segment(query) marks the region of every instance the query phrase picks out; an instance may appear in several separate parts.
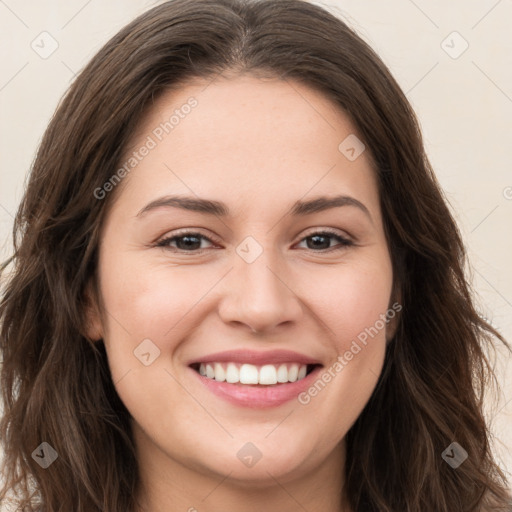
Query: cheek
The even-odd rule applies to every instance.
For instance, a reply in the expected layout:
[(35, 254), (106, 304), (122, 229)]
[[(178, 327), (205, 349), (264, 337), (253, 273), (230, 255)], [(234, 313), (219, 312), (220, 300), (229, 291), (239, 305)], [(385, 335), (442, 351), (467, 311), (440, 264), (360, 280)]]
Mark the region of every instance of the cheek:
[(161, 339), (173, 329), (209, 288), (207, 279), (190, 267), (182, 268), (167, 266), (161, 262), (157, 265), (148, 265), (143, 255), (136, 257), (121, 259), (117, 262), (112, 262), (105, 258), (103, 269), (102, 291), (106, 307), (111, 316), (108, 320), (109, 327), (116, 330), (123, 329), (131, 333), (132, 337), (143, 336)]
[(315, 283), (308, 295), (312, 309), (320, 314), (327, 333), (331, 336), (339, 354), (343, 353), (351, 347), (353, 341), (357, 340), (362, 345), (370, 340), (385, 339), (386, 323), (383, 319), (390, 307), (392, 280), (391, 261), (387, 258), (383, 257), (374, 263), (367, 261), (361, 260), (351, 265), (341, 266), (321, 275), (316, 276)]
[(315, 292), (312, 296), (330, 339), (329, 343), (335, 348), (335, 353), (311, 387), (299, 397), (299, 402), (315, 416), (331, 418), (330, 428), (325, 429), (326, 438), (333, 442), (348, 431), (359, 415), (372, 394), (381, 372), (386, 350), (386, 314), (390, 307), (392, 280), (391, 262), (383, 253), (382, 257), (371, 261), (361, 259), (355, 264), (337, 268), (328, 279), (316, 280)]
[(390, 263), (382, 259), (380, 265), (372, 266), (366, 265), (358, 271), (355, 267), (347, 268), (337, 272), (335, 279), (325, 280), (321, 289), (316, 291), (316, 302), (322, 304), (322, 320), (326, 326), (336, 353), (319, 377), (314, 388), (309, 390), (302, 403), (306, 404), (327, 387), (331, 392), (323, 394), (324, 398), (320, 401), (316, 401), (315, 407), (338, 408), (341, 402), (347, 419), (355, 419), (371, 394), (381, 371), (386, 349), (386, 314), (390, 308), (392, 280)]

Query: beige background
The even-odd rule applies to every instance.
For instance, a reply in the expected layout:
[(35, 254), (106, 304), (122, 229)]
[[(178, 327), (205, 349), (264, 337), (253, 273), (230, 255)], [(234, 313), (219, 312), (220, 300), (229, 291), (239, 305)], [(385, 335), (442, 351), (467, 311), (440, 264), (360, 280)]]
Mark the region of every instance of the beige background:
[[(377, 51), (399, 82), (417, 113), (422, 127), (428, 154), (465, 238), (472, 266), (472, 277), (482, 313), (512, 341), (512, 172), (511, 158), (512, 136), (512, 37), (510, 26), (512, 19), (512, 0), (414, 0), (331, 0), (323, 2), (331, 11), (342, 16)], [(112, 35), (133, 18), (158, 2), (139, 0), (0, 0), (0, 256), (3, 261), (10, 251), (10, 233), (14, 213), (23, 191), (24, 180), (44, 130), (60, 98), (75, 75)], [(512, 469), (512, 360), (503, 354), (496, 362), (504, 389), (497, 407), (488, 413), (502, 464), (510, 478)], [(31, 47), (38, 48), (39, 53), (50, 50), (53, 44), (59, 47), (45, 59)], [(51, 35), (40, 35), (44, 30)]]

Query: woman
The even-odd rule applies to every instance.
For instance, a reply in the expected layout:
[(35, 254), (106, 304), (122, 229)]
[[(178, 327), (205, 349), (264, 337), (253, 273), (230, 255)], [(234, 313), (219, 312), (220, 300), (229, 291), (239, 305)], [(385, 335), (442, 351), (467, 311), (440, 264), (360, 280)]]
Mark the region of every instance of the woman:
[(507, 342), (476, 313), (464, 274), (465, 248), (428, 161), (414, 113), (394, 79), (375, 53), (346, 25), (321, 8), (299, 0), (173, 0), (146, 12), (111, 39), (78, 77), (55, 114), (42, 141), (17, 218), (14, 263), (1, 303), (4, 417), (1, 426), (5, 455), (5, 498), (9, 490), (19, 491), (19, 510), (210, 511), (468, 511), (511, 510), (504, 476), (491, 454), (481, 398), (493, 373), (485, 354), (495, 338)]

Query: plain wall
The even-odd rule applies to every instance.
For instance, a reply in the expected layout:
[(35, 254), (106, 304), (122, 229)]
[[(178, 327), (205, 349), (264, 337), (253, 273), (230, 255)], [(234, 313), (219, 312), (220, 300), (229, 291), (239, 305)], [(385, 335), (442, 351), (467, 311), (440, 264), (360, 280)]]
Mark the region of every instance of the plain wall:
[[(332, 0), (321, 3), (334, 13), (342, 16), (378, 53), (399, 82), (417, 114), (423, 131), (427, 152), (461, 229), (471, 261), (471, 274), (481, 311), (508, 339), (512, 340), (512, 170), (511, 160), (512, 134), (511, 124), (512, 112), (512, 2), (508, 0), (453, 0), (449, 2), (400, 0)], [(109, 38), (136, 16), (159, 2), (128, 0), (46, 0), (6, 0), (0, 2), (0, 256), (3, 261), (10, 253), (10, 236), (14, 214), (22, 195), (25, 178), (42, 135), (61, 97), (74, 77)], [(496, 363), (504, 389), (496, 411), (488, 411), (492, 429), (498, 439), (497, 450), (503, 466), (510, 476), (512, 469), (512, 360), (503, 353)], [(53, 44), (59, 47), (48, 57)]]

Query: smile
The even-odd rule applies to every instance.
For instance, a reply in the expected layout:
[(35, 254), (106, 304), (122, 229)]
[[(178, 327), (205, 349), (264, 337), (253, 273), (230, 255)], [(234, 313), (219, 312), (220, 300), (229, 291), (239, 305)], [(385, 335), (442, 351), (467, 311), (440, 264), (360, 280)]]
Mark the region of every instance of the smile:
[(201, 375), (219, 382), (236, 383), (252, 385), (273, 385), (298, 381), (306, 377), (307, 374), (312, 371), (315, 365), (307, 365), (298, 363), (254, 365), (247, 363), (242, 364), (233, 362), (224, 363), (216, 362), (207, 364), (201, 363), (197, 370)]
[(199, 361), (189, 362), (188, 366), (207, 389), (214, 394), (234, 405), (252, 408), (264, 408), (277, 406), (294, 399), (312, 383), (323, 366), (319, 361), (295, 352), (278, 350), (265, 352), (243, 351), (237, 350), (214, 354), (204, 357)]

